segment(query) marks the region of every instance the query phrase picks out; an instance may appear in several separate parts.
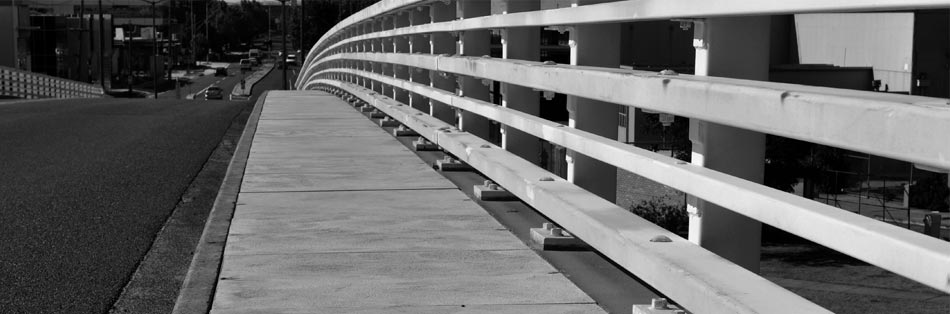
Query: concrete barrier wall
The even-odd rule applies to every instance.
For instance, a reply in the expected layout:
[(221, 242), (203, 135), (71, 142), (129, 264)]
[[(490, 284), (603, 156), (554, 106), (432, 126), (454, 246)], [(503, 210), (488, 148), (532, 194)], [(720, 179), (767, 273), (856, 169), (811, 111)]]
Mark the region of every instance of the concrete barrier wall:
[(46, 98), (96, 98), (106, 96), (101, 86), (50, 76), (42, 74), (5, 67), (0, 66), (0, 96), (29, 99)]

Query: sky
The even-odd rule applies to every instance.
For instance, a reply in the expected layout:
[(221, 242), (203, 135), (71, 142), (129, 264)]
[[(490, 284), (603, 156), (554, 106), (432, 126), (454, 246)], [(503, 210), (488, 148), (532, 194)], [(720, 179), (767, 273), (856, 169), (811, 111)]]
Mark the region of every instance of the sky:
[[(48, 6), (71, 5), (69, 4), (79, 5), (82, 0), (13, 0), (17, 3), (27, 3), (38, 6)], [(138, 0), (101, 0), (103, 4), (108, 6), (112, 3), (119, 5), (140, 4), (145, 2)], [(280, 5), (280, 2), (275, 0), (256, 0), (266, 5)], [(86, 5), (97, 5), (100, 0), (85, 0)], [(235, 4), (240, 3), (240, 0), (224, 0), (231, 4)], [(187, 2), (190, 0), (173, 0), (177, 2)], [(301, 0), (292, 0), (290, 1), (297, 2)], [(291, 5), (289, 1), (287, 5)]]

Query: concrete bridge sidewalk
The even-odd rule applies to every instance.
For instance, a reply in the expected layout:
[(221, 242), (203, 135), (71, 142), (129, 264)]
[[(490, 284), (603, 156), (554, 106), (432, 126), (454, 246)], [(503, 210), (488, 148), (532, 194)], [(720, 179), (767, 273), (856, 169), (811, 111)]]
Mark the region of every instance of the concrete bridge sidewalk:
[(506, 230), (452, 184), (419, 159), (415, 154), (348, 104), (330, 94), (314, 91), (271, 91), (266, 97), (249, 155), (222, 262), (211, 313), (604, 313), (595, 302)]

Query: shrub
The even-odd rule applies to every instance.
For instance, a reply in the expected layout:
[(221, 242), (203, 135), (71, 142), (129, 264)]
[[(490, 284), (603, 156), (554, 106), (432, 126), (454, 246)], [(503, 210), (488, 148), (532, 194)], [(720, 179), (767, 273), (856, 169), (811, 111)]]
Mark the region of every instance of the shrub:
[(668, 198), (654, 197), (650, 199), (642, 201), (638, 204), (630, 206), (629, 211), (671, 232), (684, 236), (688, 233), (688, 215), (686, 209), (686, 205), (672, 201)]

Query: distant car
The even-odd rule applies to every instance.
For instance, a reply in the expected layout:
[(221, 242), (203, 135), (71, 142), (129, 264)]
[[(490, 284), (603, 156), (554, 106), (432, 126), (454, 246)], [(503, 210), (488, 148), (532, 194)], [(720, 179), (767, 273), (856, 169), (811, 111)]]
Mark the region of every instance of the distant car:
[(241, 59), (240, 62), (240, 67), (242, 71), (248, 71), (252, 69), (253, 63), (251, 59)]
[(221, 88), (217, 86), (210, 86), (205, 92), (205, 99), (223, 99), (223, 92)]
[(214, 76), (225, 76), (225, 77), (229, 75), (227, 68), (221, 67), (219, 67), (215, 69), (215, 73)]
[(287, 57), (287, 64), (290, 65), (296, 65), (297, 63), (296, 55), (294, 54), (288, 54)]

